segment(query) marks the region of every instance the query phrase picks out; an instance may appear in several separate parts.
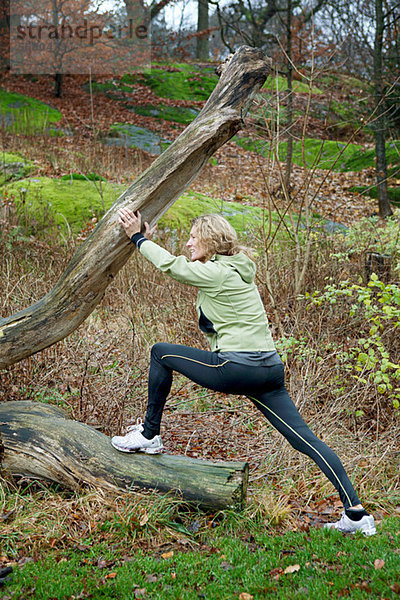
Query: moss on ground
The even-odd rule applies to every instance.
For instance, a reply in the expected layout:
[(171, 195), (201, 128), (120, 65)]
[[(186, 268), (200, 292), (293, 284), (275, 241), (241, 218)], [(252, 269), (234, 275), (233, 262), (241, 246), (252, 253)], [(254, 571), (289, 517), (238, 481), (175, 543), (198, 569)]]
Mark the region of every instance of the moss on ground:
[[(365, 195), (374, 199), (378, 199), (378, 192), (376, 186), (372, 187), (368, 186), (355, 186), (349, 189), (352, 192), (357, 192), (361, 194), (365, 194)], [(400, 207), (400, 187), (393, 187), (395, 188), (388, 187), (388, 195), (390, 202)]]
[(0, 186), (11, 180), (17, 180), (26, 177), (33, 169), (33, 163), (25, 159), (19, 155), (5, 152), (0, 152)]
[(61, 120), (62, 115), (59, 111), (48, 105), (35, 99), (13, 92), (8, 92), (4, 89), (0, 89), (0, 121), (4, 124), (6, 128), (18, 133), (31, 134), (48, 131), (52, 133), (51, 125)]
[[(266, 90), (277, 91), (287, 91), (287, 82), (286, 78), (279, 75), (275, 76), (271, 75), (267, 79), (262, 89)], [(314, 85), (311, 89), (309, 84), (304, 78), (304, 81), (293, 80), (292, 85), (293, 92), (300, 93), (309, 93), (310, 91), (315, 94), (320, 94), (324, 92), (320, 89)]]
[(121, 84), (132, 83), (141, 83), (150, 87), (157, 96), (167, 98), (182, 100), (207, 100), (214, 88), (218, 80), (213, 67), (201, 67), (197, 65), (183, 64), (173, 64), (174, 71), (167, 71), (162, 68), (156, 66), (145, 70), (139, 74), (128, 74), (123, 76), (121, 80)]
[[(376, 155), (375, 147), (368, 149), (364, 149), (363, 147), (359, 147), (359, 149), (350, 157), (346, 161), (346, 170), (358, 171), (370, 167), (374, 167)], [(400, 140), (388, 142), (386, 144), (386, 158), (389, 171), (395, 170), (397, 164), (397, 171), (400, 165)]]
[(323, 71), (321, 76), (317, 77), (317, 83), (325, 89), (335, 87), (340, 89), (343, 94), (348, 94), (352, 96), (359, 94), (361, 92), (365, 92), (370, 93), (371, 89), (370, 81), (360, 79), (348, 74), (337, 72), (332, 72), (328, 73)]
[[(353, 144), (348, 144), (344, 142), (305, 138), (304, 142), (295, 140), (293, 147), (293, 162), (298, 165), (312, 168), (327, 169), (340, 172), (353, 171), (359, 171), (374, 166), (376, 153), (374, 148), (367, 150), (361, 145)], [(236, 143), (247, 150), (255, 151), (264, 156), (268, 156), (271, 151), (269, 140), (263, 140), (259, 139), (253, 140), (247, 137), (241, 137), (235, 136)], [(386, 143), (386, 152), (388, 165), (394, 170), (400, 165), (400, 141)], [(279, 147), (279, 159), (284, 161), (287, 153), (287, 142), (282, 142)]]
[(159, 221), (159, 225), (160, 229), (165, 229), (189, 231), (191, 226), (191, 220), (200, 215), (210, 213), (221, 213), (241, 235), (248, 233), (255, 227), (260, 227), (262, 223), (263, 212), (260, 207), (250, 206), (246, 206), (237, 202), (228, 202), (219, 200), (197, 192), (188, 191), (182, 195)]
[(111, 126), (109, 134), (105, 138), (106, 145), (115, 145), (141, 149), (151, 154), (158, 155), (171, 143), (171, 141), (163, 138), (157, 133), (148, 129), (125, 123), (116, 123)]
[(166, 106), (161, 104), (156, 106), (152, 105), (137, 106), (133, 107), (134, 112), (141, 115), (184, 124), (189, 124), (197, 115), (199, 111), (194, 109), (182, 107)]
[(122, 190), (121, 186), (103, 181), (87, 181), (70, 178), (69, 180), (44, 177), (26, 178), (7, 186), (9, 195), (14, 197), (17, 208), (20, 212), (25, 223), (29, 230), (39, 231), (56, 226), (64, 232), (68, 232), (69, 227), (73, 233), (79, 232), (83, 226), (95, 216), (99, 218), (111, 206)]
[[(46, 177), (26, 178), (7, 186), (8, 194), (14, 197), (16, 205), (29, 231), (39, 232), (55, 226), (65, 234), (70, 230), (76, 235), (94, 216), (100, 218), (107, 209), (113, 204), (125, 187), (105, 181), (94, 181), (78, 179), (72, 175), (57, 179), (53, 179)], [(189, 232), (192, 219), (204, 213), (222, 213), (241, 235), (249, 235), (253, 229), (261, 229), (263, 222), (263, 208), (243, 205), (237, 202), (225, 202), (200, 193), (189, 191), (182, 195), (162, 217), (158, 222), (159, 230)]]

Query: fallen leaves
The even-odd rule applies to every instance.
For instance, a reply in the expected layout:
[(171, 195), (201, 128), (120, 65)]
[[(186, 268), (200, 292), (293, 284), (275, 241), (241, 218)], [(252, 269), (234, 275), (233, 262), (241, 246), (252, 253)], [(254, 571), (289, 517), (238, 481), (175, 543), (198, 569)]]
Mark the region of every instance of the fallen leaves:
[(295, 565), (290, 565), (284, 569), (283, 573), (286, 574), (294, 573), (295, 572), (299, 571), (301, 567), (300, 566), (299, 564), (293, 564)]
[(286, 575), (298, 572), (301, 568), (302, 567), (298, 564), (288, 565), (284, 570), (282, 567), (278, 567), (270, 571), (270, 575), (272, 579), (278, 580), (280, 579), (282, 575)]
[(141, 518), (139, 522), (140, 526), (142, 526), (142, 527), (148, 522), (149, 518), (148, 514), (146, 512)]
[(383, 568), (385, 564), (385, 561), (382, 559), (376, 559), (374, 562), (374, 566), (375, 570), (379, 570)]

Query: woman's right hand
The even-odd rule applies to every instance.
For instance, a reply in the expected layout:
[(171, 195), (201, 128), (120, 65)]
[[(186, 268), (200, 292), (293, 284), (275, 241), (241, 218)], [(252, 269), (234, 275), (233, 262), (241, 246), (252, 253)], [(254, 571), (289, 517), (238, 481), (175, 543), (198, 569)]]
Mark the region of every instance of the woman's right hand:
[(144, 234), (147, 239), (151, 239), (155, 232), (157, 228), (157, 224), (150, 228), (148, 222), (145, 222), (145, 230)]

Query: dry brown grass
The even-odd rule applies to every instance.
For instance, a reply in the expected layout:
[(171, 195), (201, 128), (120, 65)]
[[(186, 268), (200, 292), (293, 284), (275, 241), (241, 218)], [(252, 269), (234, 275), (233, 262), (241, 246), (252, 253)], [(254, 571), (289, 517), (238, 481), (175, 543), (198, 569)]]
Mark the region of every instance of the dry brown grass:
[[(118, 432), (145, 410), (147, 390), (147, 372), (151, 345), (162, 340), (205, 348), (205, 342), (197, 327), (194, 290), (166, 279), (136, 253), (110, 287), (101, 303), (81, 327), (65, 340), (0, 373), (0, 400), (32, 400), (58, 403), (68, 409), (73, 417), (98, 427), (108, 435)], [(275, 337), (282, 333), (288, 338), (307, 341), (287, 357), (287, 385), (293, 399), (316, 434), (337, 451), (367, 506), (383, 512), (392, 510), (399, 498), (398, 446), (400, 433), (398, 418), (390, 404), (370, 387), (354, 383), (341, 372), (335, 359), (336, 349), (358, 335), (361, 325), (352, 319), (345, 304), (335, 307), (311, 308), (293, 294), (293, 253), (286, 239), (268, 253), (268, 271), (263, 253), (259, 257), (258, 282)], [(181, 377), (176, 377), (163, 422), (163, 440), (170, 452), (210, 459), (246, 460), (250, 463), (249, 514), (263, 519), (266, 525), (294, 526), (300, 514), (317, 512), (321, 505), (335, 507), (336, 493), (311, 461), (294, 451), (270, 426), (245, 398), (206, 392)], [(0, 234), (0, 315), (5, 316), (14, 313), (42, 297), (54, 284), (70, 258), (74, 248), (61, 245), (54, 237), (45, 242), (22, 238), (18, 233), (16, 215), (11, 213)], [(45, 533), (35, 528), (46, 512), (46, 520), (54, 513), (54, 532), (67, 543), (79, 535), (79, 527), (90, 529), (92, 521), (101, 521), (107, 511), (119, 514), (119, 500), (105, 498), (101, 492), (89, 492), (81, 496), (47, 496), (39, 490), (33, 494), (34, 507), (28, 511), (28, 495), (15, 494), (15, 503), (22, 502), (24, 518), (33, 520), (33, 530), (22, 518), (12, 525), (36, 532), (30, 548), (51, 547), (52, 527)], [(53, 146), (47, 162), (58, 174), (76, 159), (72, 170), (95, 171), (121, 179), (135, 159), (132, 153), (123, 158), (124, 151), (114, 149), (79, 157), (63, 146)], [(304, 282), (304, 290), (322, 289), (328, 276), (335, 280), (357, 277), (363, 266), (357, 259), (344, 265), (330, 257), (334, 249), (331, 237), (314, 242)], [(23, 138), (16, 138), (12, 147), (32, 159), (45, 151), (39, 140), (28, 147)], [(74, 513), (79, 514), (77, 529), (69, 525)], [(337, 377), (341, 378), (343, 390), (338, 393), (334, 386)], [(354, 408), (364, 408), (364, 417), (355, 417)], [(12, 496), (8, 493), (3, 509), (8, 511)], [(159, 241), (168, 248), (171, 241), (163, 236)], [(128, 503), (131, 511), (134, 502), (141, 500), (132, 498)], [(268, 285), (276, 302), (272, 307)], [(398, 346), (394, 361), (400, 361)], [(69, 526), (72, 533), (62, 537)], [(142, 163), (132, 170), (144, 168)]]

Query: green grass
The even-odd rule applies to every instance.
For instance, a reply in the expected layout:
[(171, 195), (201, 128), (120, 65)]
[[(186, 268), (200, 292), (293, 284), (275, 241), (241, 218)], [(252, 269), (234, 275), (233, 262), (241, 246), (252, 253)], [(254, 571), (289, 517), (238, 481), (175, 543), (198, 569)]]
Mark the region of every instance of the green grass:
[(0, 121), (4, 123), (7, 128), (17, 133), (33, 134), (37, 132), (42, 132), (47, 131), (50, 125), (56, 123), (63, 117), (59, 111), (40, 101), (14, 92), (10, 92), (0, 89)]
[[(283, 535), (275, 535), (260, 528), (250, 537), (246, 534), (241, 538), (234, 536), (208, 535), (206, 540), (195, 549), (185, 552), (173, 550), (167, 555), (166, 550), (144, 552), (133, 544), (124, 560), (115, 549), (83, 543), (79, 551), (67, 550), (55, 559), (50, 556), (42, 561), (29, 563), (15, 572), (14, 581), (6, 587), (8, 597), (22, 599), (34, 596), (37, 600), (66, 600), (72, 597), (115, 598), (122, 600), (138, 598), (191, 600), (197, 598), (232, 600), (245, 593), (250, 594), (256, 600), (272, 597), (280, 599), (323, 599), (346, 597), (354, 599), (381, 598), (396, 599), (400, 590), (399, 556), (400, 534), (400, 519), (390, 518), (383, 522), (377, 535), (366, 539), (362, 535), (346, 536), (336, 532), (313, 529), (307, 533), (289, 532)], [(297, 571), (285, 573), (285, 569), (296, 565)]]
[(183, 64), (174, 64), (175, 71), (167, 71), (156, 66), (149, 69), (145, 69), (141, 74), (135, 75), (124, 75), (121, 80), (122, 83), (141, 83), (150, 87), (156, 95), (160, 97), (181, 100), (207, 100), (216, 85), (218, 78), (214, 71), (213, 67), (200, 68), (198, 65)]

